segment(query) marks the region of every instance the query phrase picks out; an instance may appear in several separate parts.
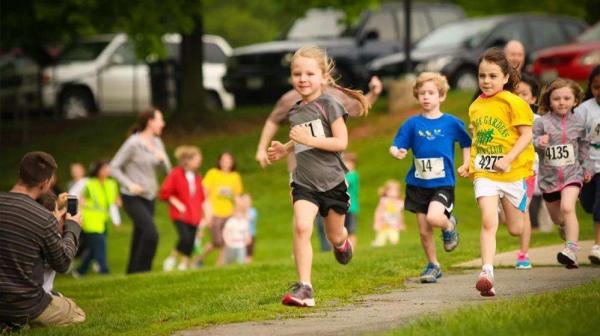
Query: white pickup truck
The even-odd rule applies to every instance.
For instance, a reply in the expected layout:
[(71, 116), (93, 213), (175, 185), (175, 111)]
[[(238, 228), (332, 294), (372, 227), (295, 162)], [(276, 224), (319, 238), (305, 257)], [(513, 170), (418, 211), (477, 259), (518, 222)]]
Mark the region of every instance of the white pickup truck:
[[(134, 48), (125, 33), (107, 35), (100, 35), (82, 41), (65, 50), (54, 66), (44, 69), (42, 77), (42, 103), (45, 108), (56, 109), (67, 119), (87, 117), (95, 113), (107, 114), (134, 113), (150, 105), (152, 101), (150, 70), (149, 65), (136, 59)], [(230, 110), (234, 108), (234, 97), (223, 88), (222, 78), (226, 70), (225, 61), (232, 51), (228, 43), (221, 37), (212, 35), (204, 35), (203, 40), (204, 45), (203, 84), (207, 94), (209, 107), (220, 109)], [(179, 48), (181, 37), (175, 33), (162, 38), (170, 53), (176, 53)], [(174, 90), (174, 82), (169, 89)]]

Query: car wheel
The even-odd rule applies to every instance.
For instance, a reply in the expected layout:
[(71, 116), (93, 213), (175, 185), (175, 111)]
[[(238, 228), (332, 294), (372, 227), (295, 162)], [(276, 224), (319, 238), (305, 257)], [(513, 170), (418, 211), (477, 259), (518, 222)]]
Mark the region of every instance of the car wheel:
[(454, 88), (461, 90), (474, 90), (478, 88), (478, 82), (477, 73), (472, 70), (468, 69), (462, 69), (455, 75), (455, 83)]
[(217, 93), (215, 92), (209, 91), (211, 92), (206, 92), (206, 100), (205, 102), (207, 107), (209, 111), (218, 111), (223, 109), (221, 101)]
[(83, 89), (69, 89), (62, 94), (61, 102), (60, 111), (63, 117), (67, 119), (85, 118), (91, 116), (93, 112), (93, 100), (89, 93)]

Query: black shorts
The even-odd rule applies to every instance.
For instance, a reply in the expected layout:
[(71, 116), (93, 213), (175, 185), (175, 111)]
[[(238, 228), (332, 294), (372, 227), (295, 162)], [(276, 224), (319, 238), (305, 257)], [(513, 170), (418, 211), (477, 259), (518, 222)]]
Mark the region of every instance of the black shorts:
[(442, 203), (446, 209), (445, 213), (448, 218), (450, 218), (454, 204), (454, 187), (424, 188), (406, 184), (406, 192), (405, 209), (414, 213), (422, 213), (426, 214), (428, 212), (429, 204), (434, 201)]
[[(542, 193), (542, 198), (548, 203), (556, 202), (557, 201), (561, 200), (561, 193), (562, 189), (557, 191), (548, 193)], [(569, 183), (563, 187), (563, 189), (569, 186), (575, 186), (580, 187), (582, 186), (578, 183)]]
[(349, 208), (350, 204), (349, 202), (350, 198), (347, 192), (347, 186), (345, 181), (344, 181), (328, 191), (323, 192), (315, 191), (299, 185), (293, 182), (291, 183), (292, 193), (292, 199), (293, 203), (300, 200), (306, 200), (318, 206), (320, 215), (323, 217), (327, 217), (330, 209), (332, 209), (339, 214), (346, 214)]

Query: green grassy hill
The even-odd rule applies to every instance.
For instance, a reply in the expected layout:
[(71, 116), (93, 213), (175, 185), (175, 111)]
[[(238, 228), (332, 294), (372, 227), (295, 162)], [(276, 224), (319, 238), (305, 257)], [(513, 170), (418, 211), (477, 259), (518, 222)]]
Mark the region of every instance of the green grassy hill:
[[(219, 153), (227, 149), (235, 155), (246, 189), (252, 196), (259, 215), (255, 263), (247, 266), (227, 266), (219, 269), (209, 266), (195, 271), (166, 273), (160, 272), (162, 262), (175, 244), (176, 232), (168, 218), (165, 203), (158, 203), (156, 219), (160, 234), (159, 246), (152, 273), (132, 276), (124, 276), (132, 224), (125, 215), (124, 227), (109, 232), (109, 265), (113, 274), (105, 277), (94, 275), (80, 279), (62, 276), (57, 279), (55, 288), (73, 299), (87, 312), (88, 320), (84, 324), (63, 329), (31, 330), (30, 335), (99, 335), (114, 334), (133, 335), (164, 334), (198, 325), (301, 315), (307, 311), (282, 307), (279, 300), (296, 276), (291, 251), (292, 232), (287, 171), (283, 161), (263, 170), (253, 160), (262, 122), (270, 107), (235, 111), (223, 116), (222, 130), (212, 130), (187, 136), (176, 135), (172, 130), (164, 139), (170, 155), (178, 144), (198, 144), (204, 152), (203, 172), (214, 166)], [(352, 263), (347, 266), (339, 266), (330, 253), (315, 253), (313, 277), (318, 307), (339, 305), (358, 295), (384, 291), (402, 286), (405, 277), (418, 275), (426, 262), (420, 245), (414, 215), (406, 213), (408, 230), (402, 234), (398, 247), (370, 248), (370, 242), (374, 237), (372, 226), (373, 211), (377, 202), (377, 188), (387, 179), (394, 178), (403, 181), (411, 159), (397, 161), (386, 153), (395, 132), (406, 116), (387, 114), (382, 101), (369, 118), (350, 120), (351, 137), (349, 150), (358, 153), (357, 169), (361, 177), (361, 212), (359, 216), (358, 247)], [(19, 159), (27, 151), (35, 149), (50, 151), (59, 160), (61, 181), (67, 181), (69, 163), (77, 161), (88, 163), (97, 158), (111, 157), (123, 141), (133, 117), (109, 117), (71, 123), (65, 126), (55, 121), (41, 127), (32, 125), (32, 140), (28, 145), (2, 149), (0, 165), (0, 184), (4, 191), (14, 182)], [(457, 185), (455, 212), (460, 222), (461, 244), (453, 254), (444, 253), (438, 238), (438, 251), (443, 267), (479, 256), (479, 211), (475, 202), (471, 182), (462, 178)], [(442, 108), (465, 119), (471, 93), (452, 92)], [(501, 227), (498, 236), (498, 250), (517, 249), (518, 239), (510, 237)], [(556, 233), (534, 233), (533, 246), (561, 242)], [(582, 239), (592, 237), (591, 218), (580, 213)], [(284, 140), (287, 130), (281, 130), (278, 138)], [(318, 246), (315, 232), (313, 242), (316, 252)]]

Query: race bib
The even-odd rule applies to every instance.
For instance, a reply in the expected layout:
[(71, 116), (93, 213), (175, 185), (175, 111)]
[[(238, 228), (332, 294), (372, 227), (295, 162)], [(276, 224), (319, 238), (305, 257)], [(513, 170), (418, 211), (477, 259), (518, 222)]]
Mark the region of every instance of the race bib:
[[(325, 134), (323, 124), (320, 119), (316, 119), (299, 125), (297, 126), (301, 126), (308, 127), (312, 136), (318, 138), (326, 138)], [(313, 148), (312, 147), (296, 143), (294, 149), (296, 154)]]
[(445, 176), (444, 161), (441, 157), (439, 158), (415, 158), (414, 162), (415, 166), (415, 177), (421, 179), (427, 180), (446, 177)]
[(574, 149), (572, 144), (565, 144), (563, 145), (558, 145), (550, 146), (546, 148), (544, 153), (545, 159), (545, 163), (551, 166), (560, 167), (575, 164), (576, 160)]
[[(475, 170), (477, 171), (496, 172), (494, 166), (496, 162), (504, 157), (504, 155), (481, 154), (477, 154), (474, 162)], [(510, 171), (510, 166), (509, 168), (506, 172)]]

